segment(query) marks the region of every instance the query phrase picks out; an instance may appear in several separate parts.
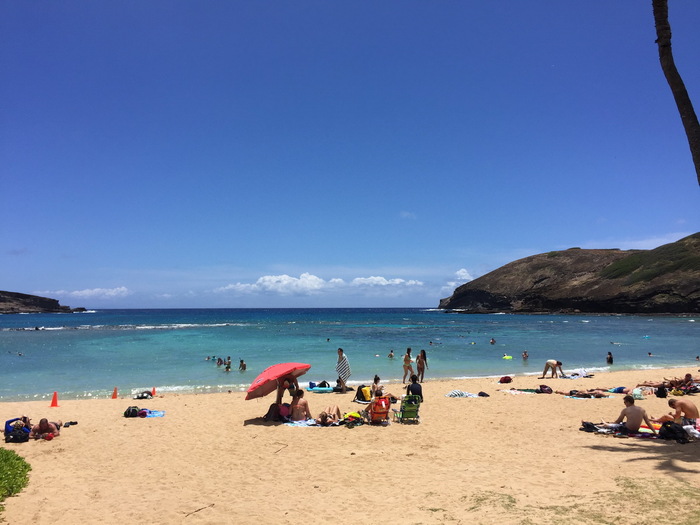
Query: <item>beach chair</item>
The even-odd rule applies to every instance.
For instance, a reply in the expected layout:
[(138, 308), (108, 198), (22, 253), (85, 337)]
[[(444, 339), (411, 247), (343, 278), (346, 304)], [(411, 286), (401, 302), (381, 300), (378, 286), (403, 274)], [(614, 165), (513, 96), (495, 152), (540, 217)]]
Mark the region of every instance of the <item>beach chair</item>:
[(374, 398), (365, 412), (366, 418), (368, 423), (382, 423), (388, 421), (390, 417), (389, 414), (390, 413), (391, 399), (389, 396), (380, 396)]
[(395, 420), (401, 423), (410, 422), (419, 423), (419, 409), (421, 402), (420, 397), (416, 395), (407, 395), (403, 397), (399, 410), (394, 409), (393, 411)]

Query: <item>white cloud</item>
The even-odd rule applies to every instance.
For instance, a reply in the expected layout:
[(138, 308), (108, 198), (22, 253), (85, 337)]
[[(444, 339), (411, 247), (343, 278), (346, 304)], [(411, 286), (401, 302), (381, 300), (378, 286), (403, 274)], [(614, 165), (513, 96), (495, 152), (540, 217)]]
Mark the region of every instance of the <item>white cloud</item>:
[(325, 280), (309, 273), (303, 273), (297, 278), (285, 274), (262, 276), (253, 283), (236, 283), (218, 288), (214, 292), (229, 292), (246, 294), (265, 293), (272, 293), (282, 295), (310, 295), (333, 291), (340, 291), (349, 292), (353, 290), (382, 288), (389, 289), (399, 289), (411, 287), (422, 286), (422, 282), (417, 280), (389, 279), (380, 276), (362, 277), (355, 278), (348, 282), (340, 278)]
[(449, 293), (450, 294), (458, 287), (474, 279), (471, 275), (467, 269), (463, 268), (455, 272), (456, 280), (452, 281), (448, 281), (441, 289), (441, 294)]
[(41, 295), (78, 298), (83, 299), (99, 299), (122, 298), (131, 295), (132, 292), (127, 288), (122, 286), (123, 287), (109, 288), (98, 288), (70, 291), (63, 290), (36, 292), (34, 294)]
[(470, 274), (468, 270), (463, 268), (454, 273), (459, 281), (468, 282), (474, 279)]
[(417, 217), (415, 213), (407, 211), (401, 211), (399, 215), (401, 219), (406, 219), (415, 220)]
[(416, 280), (392, 279), (387, 279), (383, 277), (375, 276), (364, 278), (356, 278), (352, 280), (350, 284), (354, 286), (368, 286), (372, 287), (381, 286), (420, 286), (424, 283)]

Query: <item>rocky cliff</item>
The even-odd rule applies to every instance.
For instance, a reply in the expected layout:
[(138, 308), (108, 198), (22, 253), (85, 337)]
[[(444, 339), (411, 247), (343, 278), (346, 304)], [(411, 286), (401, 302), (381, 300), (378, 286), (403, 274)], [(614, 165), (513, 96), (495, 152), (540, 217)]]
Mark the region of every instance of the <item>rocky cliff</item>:
[(85, 311), (85, 308), (77, 308), (73, 309), (67, 306), (61, 306), (58, 300), (37, 296), (13, 292), (0, 291), (0, 314), (19, 313), (67, 313)]
[(440, 308), (460, 310), (469, 313), (509, 312), (514, 313), (622, 313), (635, 314), (700, 313), (700, 232), (677, 241), (651, 250), (583, 249), (575, 248), (535, 255), (511, 263), (457, 288), (451, 297), (440, 300)]

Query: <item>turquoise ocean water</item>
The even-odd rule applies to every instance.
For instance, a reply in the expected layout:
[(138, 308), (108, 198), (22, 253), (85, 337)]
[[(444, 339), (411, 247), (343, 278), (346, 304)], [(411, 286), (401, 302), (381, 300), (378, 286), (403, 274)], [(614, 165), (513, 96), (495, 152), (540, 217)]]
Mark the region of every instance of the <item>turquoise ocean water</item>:
[[(62, 399), (110, 396), (114, 387), (123, 395), (157, 387), (158, 393), (244, 391), (261, 370), (277, 362), (296, 361), (313, 365), (303, 381), (335, 380), (336, 349), (341, 346), (349, 357), (353, 373), (349, 384), (369, 383), (376, 372), (385, 382), (402, 379), (401, 355), (411, 346), (414, 355), (422, 348), (429, 354), (426, 379), (533, 374), (541, 374), (545, 360), (555, 358), (564, 362), (564, 371), (585, 368), (592, 373), (610, 370), (680, 367), (696, 372), (700, 365), (694, 358), (700, 353), (700, 317), (656, 317), (576, 315), (466, 315), (430, 309), (198, 309), (194, 310), (102, 310), (76, 314), (40, 314), (0, 315), (0, 397), (2, 401), (49, 398), (56, 390)], [(229, 374), (204, 357), (209, 356), (231, 356), (234, 368)], [(604, 361), (608, 350), (615, 355), (612, 368)], [(238, 372), (238, 359), (246, 360), (248, 371)], [(526, 349), (531, 357), (524, 361), (520, 354)], [(397, 358), (386, 358), (392, 348)], [(503, 360), (504, 353), (513, 356), (513, 360)]]

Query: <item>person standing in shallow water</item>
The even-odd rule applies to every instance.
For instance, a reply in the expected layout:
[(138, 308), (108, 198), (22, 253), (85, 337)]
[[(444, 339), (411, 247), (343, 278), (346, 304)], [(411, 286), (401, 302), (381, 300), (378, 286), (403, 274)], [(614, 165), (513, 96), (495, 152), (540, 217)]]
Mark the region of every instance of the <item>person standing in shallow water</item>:
[(608, 352), (607, 354), (606, 361), (608, 365), (612, 365), (613, 363), (613, 356), (611, 352)]
[(403, 358), (403, 372), (404, 370), (403, 376), (402, 383), (406, 384), (406, 377), (409, 376), (414, 375), (414, 371), (412, 365), (411, 349), (410, 347), (406, 349), (406, 353)]
[(427, 356), (425, 350), (421, 349), (416, 359), (417, 373), (420, 382), (423, 382), (424, 378), (425, 369), (428, 367), (427, 362)]

